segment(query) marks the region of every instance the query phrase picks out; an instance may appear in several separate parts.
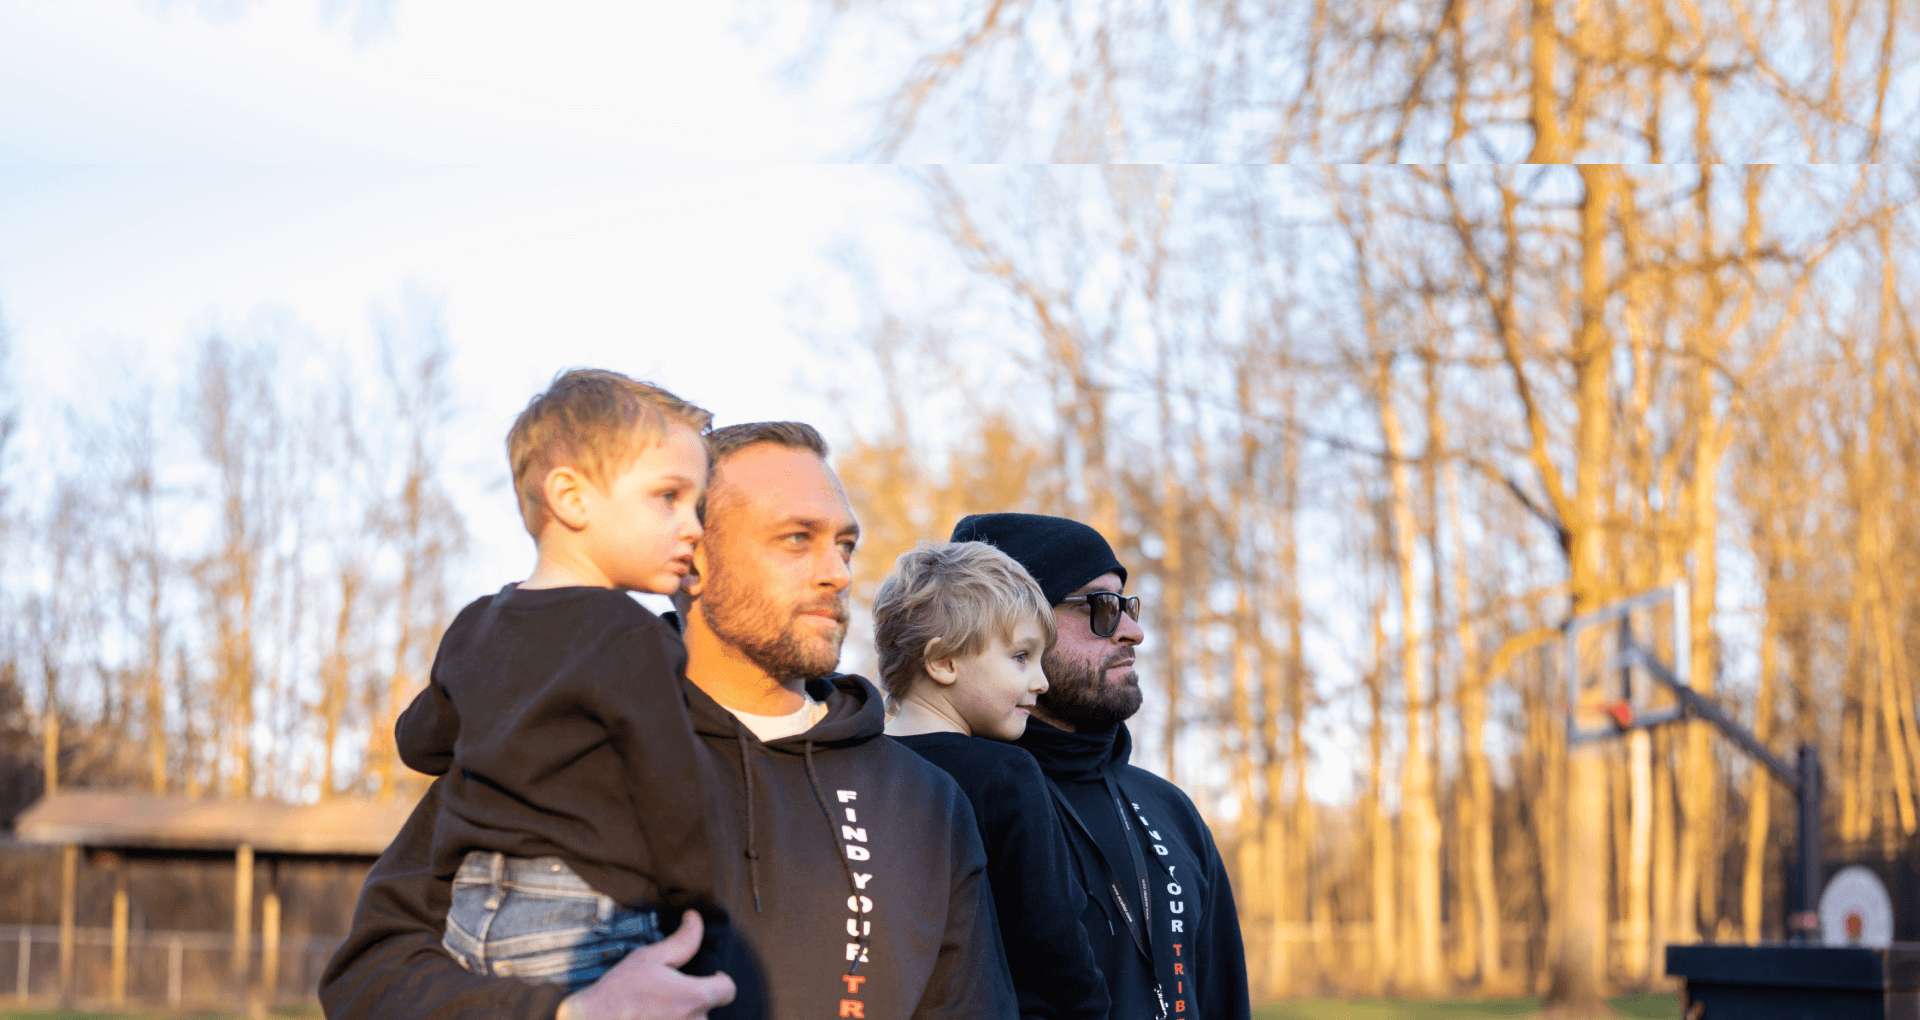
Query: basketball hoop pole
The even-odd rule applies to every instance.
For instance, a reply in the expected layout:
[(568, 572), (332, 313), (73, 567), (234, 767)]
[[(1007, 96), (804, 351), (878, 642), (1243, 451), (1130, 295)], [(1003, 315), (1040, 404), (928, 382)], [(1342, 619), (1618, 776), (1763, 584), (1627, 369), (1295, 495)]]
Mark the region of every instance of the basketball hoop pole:
[(1628, 638), (1624, 655), (1645, 669), (1681, 703), (1683, 716), (1701, 719), (1712, 726), (1795, 794), (1798, 812), (1796, 830), (1798, 857), (1788, 888), (1787, 925), (1791, 942), (1812, 944), (1819, 941), (1817, 899), (1821, 870), (1821, 810), (1823, 794), (1822, 770), (1816, 750), (1810, 744), (1799, 745), (1796, 762), (1790, 765), (1761, 743), (1752, 732), (1721, 709), (1719, 705), (1680, 681), (1652, 651)]
[(1819, 941), (1818, 892), (1822, 879), (1821, 807), (1824, 794), (1823, 774), (1817, 752), (1812, 745), (1802, 743), (1798, 749), (1799, 782), (1795, 788), (1798, 811), (1797, 827), (1798, 865), (1798, 895), (1790, 899), (1790, 907), (1798, 907), (1787, 918), (1790, 940), (1814, 944)]

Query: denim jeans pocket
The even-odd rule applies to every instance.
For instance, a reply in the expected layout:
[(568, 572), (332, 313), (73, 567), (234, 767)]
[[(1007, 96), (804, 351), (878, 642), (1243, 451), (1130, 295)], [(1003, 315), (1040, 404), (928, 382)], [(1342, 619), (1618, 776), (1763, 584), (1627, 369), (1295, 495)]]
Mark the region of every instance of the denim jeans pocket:
[(490, 874), (466, 867), (454, 883), (443, 944), (462, 966), (473, 972), (577, 988), (593, 982), (632, 950), (661, 940), (657, 911), (623, 909), (554, 860), (507, 860)]
[(443, 937), (443, 946), (463, 968), (473, 972), (487, 973), (485, 943), (501, 899), (490, 886), (457, 881), (453, 884)]

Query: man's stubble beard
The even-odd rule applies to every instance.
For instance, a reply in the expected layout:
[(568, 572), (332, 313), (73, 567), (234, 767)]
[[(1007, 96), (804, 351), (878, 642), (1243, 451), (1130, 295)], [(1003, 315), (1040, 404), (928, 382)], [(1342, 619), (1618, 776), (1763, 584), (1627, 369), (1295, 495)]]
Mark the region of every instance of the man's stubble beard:
[(1111, 685), (1103, 683), (1108, 669), (1131, 656), (1131, 649), (1120, 649), (1103, 656), (1094, 664), (1069, 657), (1056, 648), (1043, 656), (1043, 670), (1048, 679), (1049, 689), (1037, 698), (1038, 706), (1048, 715), (1078, 730), (1106, 729), (1124, 722), (1139, 711), (1143, 699), (1136, 672), (1130, 670), (1123, 679)]
[[(816, 599), (786, 612), (753, 586), (728, 584), (726, 571), (717, 571), (708, 580), (696, 604), (714, 634), (776, 680), (810, 679), (832, 673), (838, 663), (848, 615), (846, 595)], [(831, 638), (812, 642), (794, 632), (800, 614), (811, 609), (833, 609), (841, 623)]]

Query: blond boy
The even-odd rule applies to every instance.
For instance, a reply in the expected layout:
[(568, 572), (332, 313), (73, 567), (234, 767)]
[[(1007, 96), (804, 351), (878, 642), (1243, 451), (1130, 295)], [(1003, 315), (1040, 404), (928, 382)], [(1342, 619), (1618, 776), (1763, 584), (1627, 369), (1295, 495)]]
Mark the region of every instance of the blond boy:
[(926, 545), (902, 555), (877, 594), (874, 608), (876, 643), (891, 713), (886, 732), (953, 776), (971, 801), (988, 857), (988, 873), (999, 925), (1022, 1016), (1106, 1019), (1110, 1002), (1081, 917), (1092, 906), (1044, 777), (1031, 755), (1010, 743), (1022, 737), (1035, 700), (1049, 688), (1040, 663), (1056, 639), (1054, 616), (1040, 587), (1018, 562), (983, 542)]

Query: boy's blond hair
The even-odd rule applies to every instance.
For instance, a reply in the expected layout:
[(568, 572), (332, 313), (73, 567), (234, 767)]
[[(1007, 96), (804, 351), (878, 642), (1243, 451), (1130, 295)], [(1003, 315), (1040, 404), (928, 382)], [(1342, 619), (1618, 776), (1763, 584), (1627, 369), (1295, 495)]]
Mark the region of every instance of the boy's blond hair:
[(928, 660), (977, 654), (994, 635), (1009, 640), (1020, 622), (1030, 619), (1039, 622), (1044, 636), (1043, 650), (1051, 650), (1057, 637), (1053, 614), (1039, 585), (1022, 565), (1001, 551), (983, 542), (952, 542), (922, 545), (902, 555), (878, 591), (873, 608), (880, 675), (890, 698), (903, 699)]
[(676, 426), (687, 427), (704, 437), (711, 424), (711, 413), (655, 385), (608, 370), (576, 369), (559, 373), (545, 391), (533, 397), (514, 422), (507, 436), (507, 453), (520, 512), (528, 532), (538, 539), (549, 518), (543, 490), (548, 473), (562, 465), (574, 466), (590, 480), (601, 485)]

